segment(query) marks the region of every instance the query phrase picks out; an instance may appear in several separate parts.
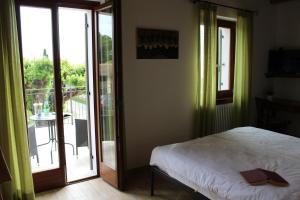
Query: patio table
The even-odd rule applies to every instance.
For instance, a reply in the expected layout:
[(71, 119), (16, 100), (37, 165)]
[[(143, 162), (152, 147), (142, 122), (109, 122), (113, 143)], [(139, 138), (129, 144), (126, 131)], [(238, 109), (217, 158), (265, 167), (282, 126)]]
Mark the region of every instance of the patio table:
[[(56, 121), (56, 114), (54, 113), (48, 113), (50, 114), (46, 114), (34, 115), (30, 117), (30, 120), (35, 121), (35, 123), (40, 122), (47, 122), (48, 126), (49, 137), (49, 141), (45, 143), (37, 145), (39, 148), (39, 146), (43, 146), (51, 143), (51, 151), (50, 149), (51, 157), (51, 164), (53, 164), (53, 143), (55, 146), (55, 151), (56, 149), (56, 143), (58, 142), (56, 138), (56, 131), (55, 127)], [(67, 113), (64, 113), (64, 119), (71, 117), (71, 114)], [(73, 155), (75, 154), (74, 151), (74, 145), (70, 143), (66, 143), (65, 141), (65, 144), (71, 145), (73, 150)]]

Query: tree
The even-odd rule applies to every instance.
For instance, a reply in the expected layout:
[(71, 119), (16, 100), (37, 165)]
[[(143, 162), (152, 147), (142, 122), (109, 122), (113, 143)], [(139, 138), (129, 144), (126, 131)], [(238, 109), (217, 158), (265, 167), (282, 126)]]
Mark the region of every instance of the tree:
[(101, 57), (100, 55), (101, 61), (101, 63), (111, 63), (112, 61), (112, 38), (110, 36), (104, 35), (99, 34), (100, 37), (99, 38), (100, 49)]
[[(50, 110), (54, 112), (54, 104), (55, 100), (54, 95), (54, 71), (53, 64), (48, 57), (44, 50), (44, 57), (40, 59), (35, 59), (31, 60), (27, 59), (24, 60), (24, 83), (26, 91), (26, 102), (27, 110), (33, 113), (34, 112), (33, 107), (33, 103), (42, 103), (46, 100), (49, 100)], [(63, 95), (64, 101), (68, 100), (72, 97), (82, 94), (86, 90), (85, 85), (86, 80), (85, 71), (85, 65), (72, 65), (66, 60), (61, 60), (61, 71)]]

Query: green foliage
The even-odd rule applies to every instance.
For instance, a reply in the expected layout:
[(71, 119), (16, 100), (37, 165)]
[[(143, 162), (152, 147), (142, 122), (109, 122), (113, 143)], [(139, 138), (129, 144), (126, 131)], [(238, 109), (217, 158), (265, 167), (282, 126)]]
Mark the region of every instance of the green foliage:
[(100, 35), (99, 39), (100, 49), (100, 53), (101, 63), (112, 63), (112, 38), (110, 36), (104, 35)]
[[(40, 59), (32, 60), (25, 59), (24, 64), (24, 73), (25, 85), (26, 89), (38, 89), (53, 88), (53, 82), (54, 78), (53, 71), (53, 63), (47, 58)], [(75, 87), (84, 87), (86, 79), (85, 76), (85, 66), (81, 64), (82, 65), (72, 65), (66, 60), (61, 60), (61, 69), (62, 81), (64, 86)]]
[(42, 58), (44, 59), (31, 60), (25, 59), (24, 62), (24, 73), (25, 85), (26, 89), (37, 89), (51, 87), (53, 83), (53, 63), (47, 58)]
[(65, 87), (68, 87), (84, 89), (83, 86), (84, 88), (86, 80), (85, 73), (85, 66), (83, 65), (71, 65), (67, 60), (63, 60), (62, 62), (61, 60), (61, 69), (62, 81)]
[[(52, 61), (46, 56), (42, 57), (44, 58), (31, 60), (27, 59), (24, 60), (24, 81), (26, 92), (26, 102), (27, 110), (34, 114), (33, 104), (38, 102), (42, 103), (46, 100), (48, 100), (51, 107), (51, 111), (54, 111), (54, 73), (53, 71), (54, 69)], [(62, 84), (63, 92), (66, 93), (71, 89), (74, 91), (81, 90), (85, 90), (85, 84), (86, 80), (85, 71), (85, 65), (72, 65), (66, 60), (61, 60), (61, 66)], [(81, 92), (76, 92), (72, 94), (79, 95)]]

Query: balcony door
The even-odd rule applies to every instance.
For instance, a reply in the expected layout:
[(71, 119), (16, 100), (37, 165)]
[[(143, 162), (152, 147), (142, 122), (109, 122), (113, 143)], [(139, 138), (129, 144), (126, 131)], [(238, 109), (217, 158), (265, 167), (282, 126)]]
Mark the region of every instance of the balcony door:
[(64, 132), (67, 182), (75, 181), (90, 177), (97, 176), (95, 132), (94, 105), (94, 83), (92, 74), (94, 73), (93, 67), (92, 44), (92, 29), (91, 25), (92, 11), (90, 10), (59, 7), (58, 11), (60, 58), (60, 64), (62, 85), (61, 87), (63, 98)]
[(22, 50), (24, 92), (27, 121), (29, 150), (31, 161), (31, 165), (34, 181), (36, 191), (43, 190), (65, 185), (65, 161), (63, 139), (61, 139), (61, 132), (63, 125), (63, 118), (62, 103), (61, 99), (62, 95), (62, 91), (58, 89), (61, 84), (61, 80), (56, 78), (60, 71), (58, 60), (58, 44), (55, 42), (58, 38), (55, 14), (56, 10), (54, 10), (50, 7), (19, 6), (19, 26)]
[(19, 5), (19, 20), (22, 60), (22, 67), (26, 108), (29, 150), (34, 181), (36, 192), (65, 185), (70, 182), (98, 176), (96, 145), (94, 89), (94, 80), (92, 74), (94, 74), (93, 60), (92, 21), (92, 9), (79, 9), (44, 5), (36, 6)]
[(119, 0), (105, 2), (103, 7), (94, 1), (74, 1), (70, 0), (62, 2), (58, 1), (50, 2), (46, 0), (37, 1), (27, 0), (18, 0), (17, 8), (21, 58), (28, 131), (28, 139), (33, 177), (36, 191), (42, 191), (53, 188), (64, 186), (71, 182), (100, 176), (109, 183), (119, 189), (123, 189), (123, 168), (122, 123), (121, 50), (120, 9)]
[(98, 91), (99, 95), (100, 127), (101, 132), (100, 137), (100, 169), (101, 177), (116, 188), (123, 189), (123, 158), (122, 133), (122, 112), (121, 67), (121, 61), (120, 57), (121, 53), (120, 26), (118, 26), (120, 21), (118, 17), (120, 6), (116, 0), (114, 3), (106, 3), (104, 7), (98, 9), (96, 13), (97, 15), (97, 44), (98, 48), (97, 50), (99, 90)]

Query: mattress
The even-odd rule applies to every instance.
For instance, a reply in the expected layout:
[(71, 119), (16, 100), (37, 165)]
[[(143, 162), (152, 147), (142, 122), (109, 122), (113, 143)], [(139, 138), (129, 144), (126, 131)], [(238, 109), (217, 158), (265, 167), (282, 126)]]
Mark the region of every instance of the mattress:
[[(300, 139), (294, 137), (252, 127), (242, 127), (205, 137), (192, 140), (182, 143), (156, 147), (152, 152), (150, 165), (158, 167), (172, 177), (212, 200), (300, 200)], [(251, 169), (260, 168), (277, 172), (291, 184), (287, 187), (278, 187), (267, 184), (262, 186), (252, 186), (247, 183), (238, 172)]]

